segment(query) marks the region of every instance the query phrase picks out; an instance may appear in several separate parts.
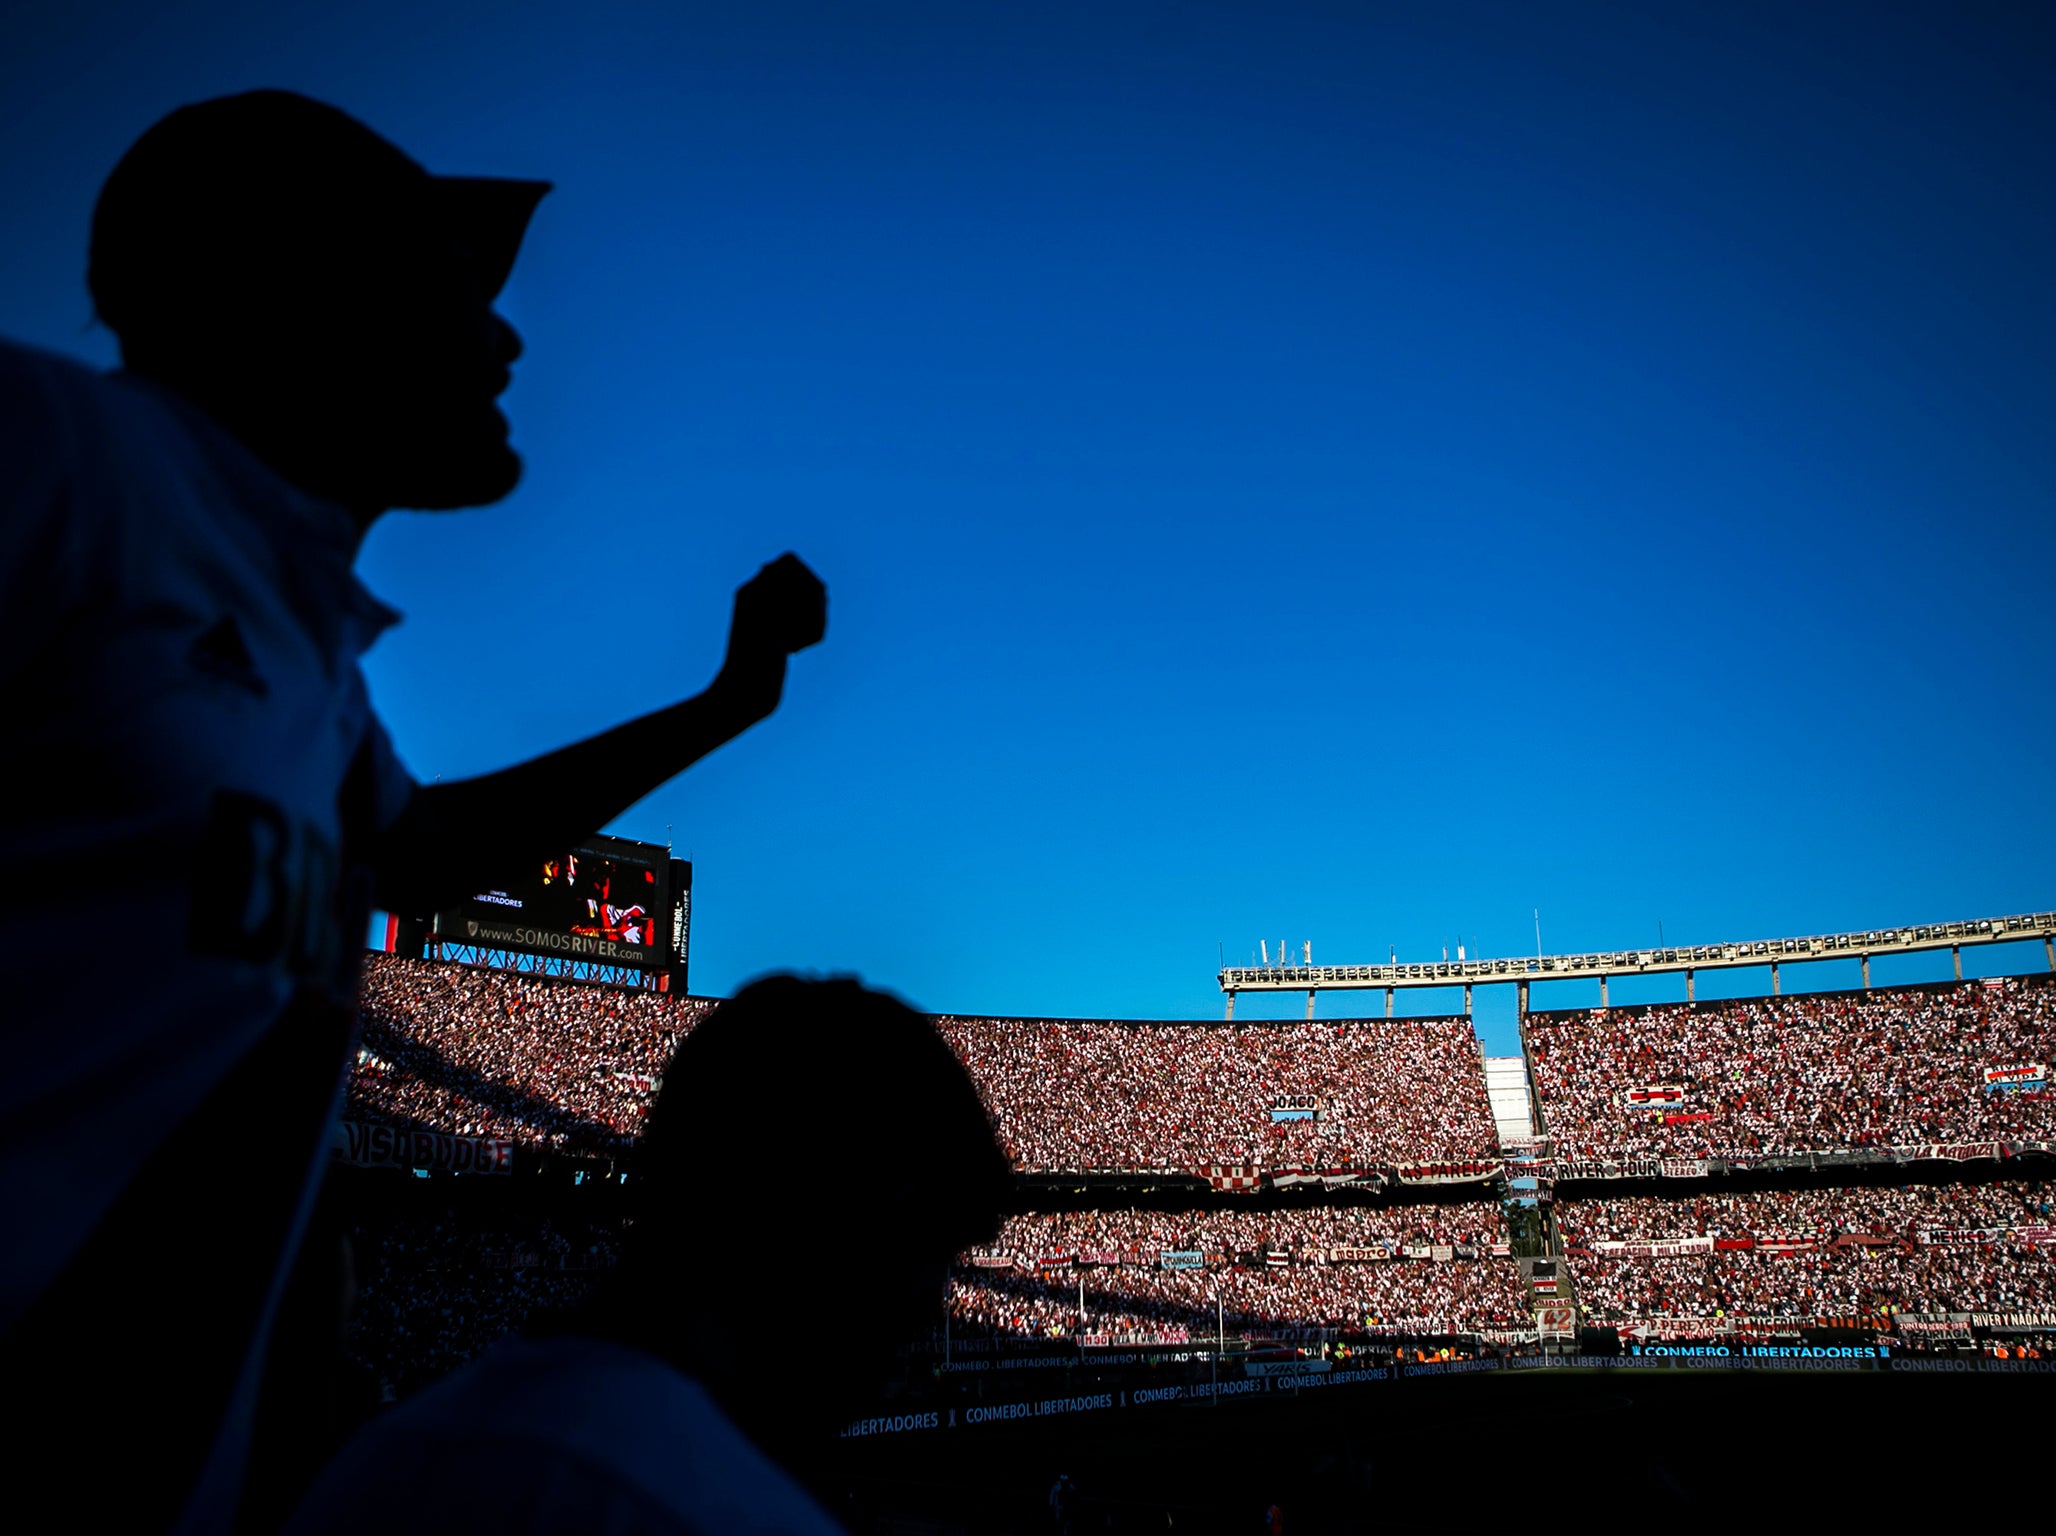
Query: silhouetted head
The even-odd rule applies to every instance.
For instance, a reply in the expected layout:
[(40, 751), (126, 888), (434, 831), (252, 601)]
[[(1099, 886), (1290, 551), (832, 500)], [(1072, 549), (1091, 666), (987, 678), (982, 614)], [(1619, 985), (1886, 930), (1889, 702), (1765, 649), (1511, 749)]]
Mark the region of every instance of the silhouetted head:
[[(926, 1017), (853, 981), (773, 977), (742, 989), (685, 1039), (668, 1068), (629, 1180), (635, 1213), (607, 1331), (643, 1343), (700, 1377), (755, 1437), (774, 1448), (833, 1431), (872, 1400), (899, 1348), (939, 1321), (949, 1265), (959, 1250), (995, 1236), (1012, 1177), (970, 1077)], [(780, 1371), (778, 1340), (819, 1339), (802, 1372)]]
[(546, 182), (433, 176), (387, 141), (340, 110), (285, 91), (257, 91), (181, 107), (147, 130), (110, 173), (94, 212), (88, 279), (98, 315), (118, 336), (126, 366), (193, 399), (288, 479), (369, 519), (390, 507), (448, 508), (493, 502), (513, 488), (521, 471), (495, 398), (507, 385), (521, 342), (493, 307)]

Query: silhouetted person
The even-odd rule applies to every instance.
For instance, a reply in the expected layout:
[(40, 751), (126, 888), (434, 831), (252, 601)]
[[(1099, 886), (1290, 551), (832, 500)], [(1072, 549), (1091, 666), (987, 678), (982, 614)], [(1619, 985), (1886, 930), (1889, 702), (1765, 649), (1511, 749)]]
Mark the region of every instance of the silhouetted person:
[[(779, 976), (747, 987), (686, 1037), (670, 1065), (628, 1179), (634, 1213), (619, 1269), (568, 1327), (507, 1343), (370, 1425), (320, 1479), (289, 1529), (294, 1536), (590, 1530), (614, 1533), (829, 1532), (838, 1528), (785, 1470), (874, 1403), (900, 1348), (938, 1323), (952, 1256), (997, 1234), (1011, 1173), (967, 1074), (926, 1018), (851, 981), (811, 982)], [(826, 1345), (796, 1360), (787, 1343), (797, 1334), (820, 1336)]]
[(342, 112), (283, 92), (259, 92), (180, 109), (146, 132), (109, 176), (94, 214), (89, 279), (97, 312), (119, 337), (125, 368), (110, 375), (0, 342), (0, 773), (0, 938), (11, 963), (0, 1078), (0, 1366), (20, 1415), (1, 1467), (24, 1507), (60, 1486), (82, 1522), (126, 1530), (224, 1528), (234, 1508), (269, 1319), (317, 1186), (352, 1040), (358, 962), (371, 906), (422, 915), (495, 885), (582, 837), (777, 707), (789, 654), (821, 638), (826, 594), (801, 563), (785, 555), (738, 592), (725, 664), (706, 692), (595, 739), (498, 774), (427, 789), (410, 781), (370, 709), (357, 659), (395, 616), (360, 586), (351, 567), (366, 529), (389, 509), (484, 505), (507, 494), (521, 471), (497, 405), (520, 342), (492, 307), (545, 183), (435, 177)]

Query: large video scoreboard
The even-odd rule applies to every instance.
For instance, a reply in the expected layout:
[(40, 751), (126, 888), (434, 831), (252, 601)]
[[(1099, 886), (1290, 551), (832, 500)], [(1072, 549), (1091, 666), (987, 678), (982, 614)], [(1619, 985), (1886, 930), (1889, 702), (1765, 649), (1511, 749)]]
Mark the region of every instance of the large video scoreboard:
[(544, 860), (507, 888), (478, 893), (435, 919), (436, 934), (444, 941), (491, 949), (658, 970), (673, 967), (684, 936), (674, 936), (670, 854), (663, 846), (595, 835)]

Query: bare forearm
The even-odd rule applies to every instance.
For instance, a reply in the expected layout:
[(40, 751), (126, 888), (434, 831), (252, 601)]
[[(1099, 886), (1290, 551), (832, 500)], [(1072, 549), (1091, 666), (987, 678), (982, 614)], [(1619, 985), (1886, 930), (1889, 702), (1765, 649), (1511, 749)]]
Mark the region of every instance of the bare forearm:
[(466, 896), (508, 884), (529, 868), (591, 835), (660, 785), (775, 711), (784, 692), (789, 656), (818, 642), (826, 631), (826, 589), (796, 556), (788, 553), (767, 565), (737, 591), (726, 655), (714, 683), (703, 693), (594, 737), (494, 774), (422, 790), (382, 839), (376, 854), (379, 904), (389, 911), (421, 916), (448, 908)]
[(716, 688), (588, 739), (506, 769), (471, 779), (425, 787), (385, 838), (379, 861), (379, 903), (387, 909), (420, 915), (450, 907), (468, 895), (508, 884), (525, 870), (603, 827), (647, 794), (763, 718)]

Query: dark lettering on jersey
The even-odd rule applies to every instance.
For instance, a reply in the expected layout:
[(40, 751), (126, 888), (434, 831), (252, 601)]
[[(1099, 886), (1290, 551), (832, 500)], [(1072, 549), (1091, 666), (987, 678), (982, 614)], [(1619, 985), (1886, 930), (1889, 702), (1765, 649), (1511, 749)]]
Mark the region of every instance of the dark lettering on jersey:
[(352, 868), (346, 879), (336, 846), (312, 824), (290, 820), (273, 802), (240, 791), (219, 790), (214, 797), (195, 872), (190, 944), (195, 952), (266, 965), (280, 965), (296, 976), (339, 991), (346, 1000), (354, 984), (354, 950), (347, 936), (353, 918), (360, 933), (369, 918), (369, 872)]

